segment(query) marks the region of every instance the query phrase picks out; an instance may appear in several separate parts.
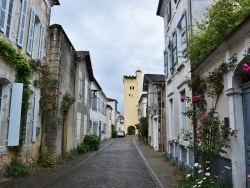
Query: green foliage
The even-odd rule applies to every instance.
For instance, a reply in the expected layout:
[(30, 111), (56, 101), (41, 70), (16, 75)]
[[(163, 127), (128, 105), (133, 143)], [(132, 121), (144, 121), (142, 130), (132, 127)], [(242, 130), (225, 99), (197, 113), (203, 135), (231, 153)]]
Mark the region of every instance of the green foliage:
[(211, 51), (220, 45), (233, 30), (249, 15), (250, 11), (250, 0), (214, 0), (214, 4), (210, 7), (205, 15), (205, 19), (200, 23), (196, 23), (196, 28), (192, 30), (192, 35), (187, 41), (189, 46), (187, 50), (184, 55), (192, 61), (192, 67), (195, 67), (197, 64), (211, 53)]
[(114, 130), (112, 130), (112, 138), (117, 138), (117, 132), (114, 128)]
[(84, 143), (88, 145), (89, 145), (90, 150), (93, 151), (99, 150), (100, 142), (100, 138), (98, 136), (94, 135), (85, 135), (84, 139)]
[(199, 188), (197, 187), (208, 188), (231, 188), (232, 186), (232, 180), (229, 178), (230, 168), (225, 166), (225, 170), (222, 171), (220, 175), (211, 176), (210, 171), (210, 166), (208, 162), (204, 168), (200, 165), (196, 163), (195, 162), (194, 169), (197, 173), (196, 174), (191, 171), (186, 170), (184, 167), (180, 166), (175, 169), (173, 173), (174, 177), (175, 175), (176, 177), (179, 182), (178, 188), (190, 188), (194, 187)]
[(63, 94), (63, 100), (61, 104), (61, 109), (65, 112), (67, 112), (72, 104), (75, 102), (75, 98), (73, 97), (68, 93), (67, 92), (64, 96)]
[(146, 139), (147, 141), (148, 133), (148, 117), (141, 117), (139, 120), (140, 123), (138, 124), (136, 124), (136, 128), (138, 131), (139, 140), (140, 139), (144, 139), (144, 140)]
[(39, 164), (41, 167), (48, 168), (54, 167), (56, 164), (56, 159), (52, 153), (48, 152), (44, 153), (41, 157), (41, 161), (40, 159)]
[(28, 165), (20, 161), (14, 160), (12, 160), (10, 164), (9, 166), (8, 164), (5, 175), (7, 178), (11, 177), (15, 178), (20, 177), (25, 177), (30, 175), (30, 169)]
[(90, 146), (89, 145), (85, 143), (82, 143), (78, 145), (77, 148), (77, 152), (80, 154), (85, 153), (85, 154), (89, 152), (90, 150)]
[(78, 151), (77, 150), (73, 150), (71, 151), (70, 151), (67, 157), (67, 160), (71, 160), (75, 158), (78, 154)]

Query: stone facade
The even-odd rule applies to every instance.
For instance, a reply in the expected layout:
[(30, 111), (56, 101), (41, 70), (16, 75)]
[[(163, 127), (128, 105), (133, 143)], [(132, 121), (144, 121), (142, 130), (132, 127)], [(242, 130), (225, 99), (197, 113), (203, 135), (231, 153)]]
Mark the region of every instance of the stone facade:
[[(1, 55), (0, 64), (0, 179), (5, 171), (6, 163), (10, 162), (11, 158), (18, 158), (24, 162), (31, 163), (36, 162), (38, 158), (40, 145), (41, 145), (41, 118), (39, 114), (39, 108), (40, 90), (31, 84), (30, 83), (30, 94), (29, 107), (26, 112), (25, 123), (20, 124), (21, 119), (16, 116), (15, 120), (10, 119), (12, 112), (11, 106), (16, 109), (18, 108), (14, 102), (14, 99), (18, 97), (23, 92), (17, 92), (16, 87), (16, 76), (17, 70), (12, 61), (6, 61), (3, 55)], [(15, 49), (19, 50), (29, 61), (32, 59), (38, 59), (42, 61), (46, 59), (47, 53), (46, 49), (48, 33), (48, 29), (50, 22), (51, 9), (52, 5), (49, 1), (24, 0), (22, 1), (7, 0), (2, 2), (1, 11), (6, 11), (6, 14), (1, 14), (1, 39), (7, 42)], [(23, 140), (22, 143), (12, 143), (12, 135), (15, 134), (17, 141), (21, 139), (20, 137), (19, 128), (22, 133)], [(18, 155), (12, 151), (13, 147), (18, 147), (22, 144), (22, 150)], [(20, 126), (18, 129), (12, 130), (10, 121), (15, 121)], [(37, 76), (36, 73), (33, 73), (31, 83), (34, 81)], [(22, 83), (18, 85), (22, 87)]]

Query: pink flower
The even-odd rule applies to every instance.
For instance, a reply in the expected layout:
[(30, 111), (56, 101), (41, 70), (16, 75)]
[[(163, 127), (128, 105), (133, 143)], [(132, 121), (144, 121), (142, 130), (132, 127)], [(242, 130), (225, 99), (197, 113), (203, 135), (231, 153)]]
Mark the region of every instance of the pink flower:
[(181, 96), (180, 98), (181, 102), (184, 102), (185, 100), (185, 96)]
[(201, 127), (201, 125), (199, 125), (198, 124), (197, 129), (200, 129)]
[(196, 134), (196, 136), (199, 140), (201, 137), (201, 135), (200, 134)]
[(171, 141), (168, 142), (170, 143), (168, 144), (173, 145), (173, 142)]
[(250, 174), (247, 174), (247, 181), (250, 182)]
[(192, 101), (194, 103), (195, 103), (201, 100), (202, 99), (202, 95), (196, 95), (198, 96), (193, 96)]
[(62, 94), (61, 90), (60, 92), (58, 92), (59, 95), (63, 95)]
[(232, 137), (235, 133), (235, 131), (233, 130), (232, 131), (231, 129), (230, 134)]
[(222, 76), (223, 74), (224, 76), (224, 72), (223, 71), (219, 71), (218, 73), (217, 71), (217, 74)]
[(242, 66), (243, 73), (244, 72), (250, 74), (250, 66), (248, 64), (244, 63)]
[(202, 113), (202, 118), (205, 119), (209, 116), (207, 115), (209, 114), (205, 113), (203, 115)]
[(170, 171), (171, 174), (174, 174), (174, 170), (172, 168)]

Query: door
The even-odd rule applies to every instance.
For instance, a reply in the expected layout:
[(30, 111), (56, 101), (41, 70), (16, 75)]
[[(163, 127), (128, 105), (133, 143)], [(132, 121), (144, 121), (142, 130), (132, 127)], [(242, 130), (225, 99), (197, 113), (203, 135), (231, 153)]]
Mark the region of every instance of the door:
[[(249, 117), (250, 111), (250, 83), (246, 84), (244, 84), (243, 89), (243, 113), (244, 119), (245, 137), (245, 144), (246, 168), (246, 172), (247, 176), (250, 175), (250, 115)], [(247, 187), (250, 187), (250, 182), (247, 181)]]
[(158, 127), (158, 118), (154, 118), (153, 121), (153, 127), (154, 141), (154, 149), (158, 150), (158, 130), (159, 132)]

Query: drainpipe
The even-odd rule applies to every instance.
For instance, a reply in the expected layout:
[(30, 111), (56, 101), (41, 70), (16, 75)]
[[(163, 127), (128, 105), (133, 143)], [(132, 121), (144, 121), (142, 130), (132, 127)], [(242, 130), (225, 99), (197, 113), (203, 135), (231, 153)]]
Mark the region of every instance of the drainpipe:
[[(196, 113), (196, 106), (194, 103), (193, 108), (194, 113), (195, 111), (193, 118), (193, 128), (194, 142), (197, 142), (197, 138), (195, 133), (196, 133), (197, 122)], [(193, 26), (192, 21), (192, 1), (190, 0), (188, 0), (188, 6), (189, 20), (189, 24), (191, 29), (192, 29)], [(194, 152), (194, 162), (196, 163), (198, 162), (198, 158)], [(192, 30), (189, 30), (191, 31), (188, 33), (190, 37), (192, 34)], [(193, 94), (193, 89), (192, 91), (192, 96)], [(191, 65), (191, 61), (190, 59), (190, 63)], [(191, 76), (192, 78), (192, 74), (191, 72)], [(195, 173), (197, 173), (196, 171)]]

